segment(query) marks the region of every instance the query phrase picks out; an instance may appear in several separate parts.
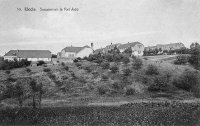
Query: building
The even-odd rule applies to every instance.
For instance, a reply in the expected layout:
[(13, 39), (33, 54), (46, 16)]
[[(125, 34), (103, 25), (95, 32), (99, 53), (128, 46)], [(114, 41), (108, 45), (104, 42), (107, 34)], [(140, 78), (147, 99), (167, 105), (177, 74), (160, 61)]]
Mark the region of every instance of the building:
[(51, 61), (51, 52), (48, 50), (10, 50), (9, 52), (4, 55), (4, 60), (11, 60), (18, 59), (16, 60), (27, 59), (29, 61), (42, 61), (40, 60), (47, 62)]
[(145, 50), (149, 51), (150, 50), (161, 49), (162, 51), (165, 50), (169, 50), (167, 51), (172, 50), (174, 50), (179, 49), (185, 47), (183, 43), (172, 43), (168, 44), (158, 44), (155, 46), (153, 46), (145, 47)]
[[(61, 50), (62, 51), (58, 53), (58, 58), (68, 58), (72, 59), (80, 57), (81, 58), (83, 58), (87, 56), (87, 57), (91, 54), (93, 54), (93, 49), (92, 49), (93, 47), (86, 46), (82, 47), (78, 47), (70, 46), (69, 47), (65, 47), (65, 48)], [(93, 46), (93, 44), (90, 45)]]
[(121, 52), (122, 52), (128, 48), (131, 48), (132, 50), (132, 55), (138, 56), (142, 56), (143, 54), (144, 49), (144, 45), (142, 43), (138, 42), (127, 42), (129, 43), (119, 45), (118, 48), (120, 51)]
[(115, 44), (110, 43), (112, 44), (110, 45), (109, 45), (104, 48), (99, 49), (95, 50), (95, 54), (100, 53), (106, 53), (110, 50), (115, 48), (113, 47), (117, 47), (120, 51), (121, 52), (122, 52), (128, 48), (131, 48), (132, 50), (132, 55), (138, 56), (142, 56), (143, 54), (144, 49), (144, 45), (142, 43), (138, 42), (129, 42), (125, 44), (119, 44), (121, 43)]

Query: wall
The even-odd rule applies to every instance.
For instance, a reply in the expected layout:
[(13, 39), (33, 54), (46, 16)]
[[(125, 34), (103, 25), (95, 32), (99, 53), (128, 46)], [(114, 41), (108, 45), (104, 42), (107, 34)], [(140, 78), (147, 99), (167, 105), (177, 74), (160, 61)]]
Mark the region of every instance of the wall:
[(84, 49), (77, 53), (76, 56), (77, 57), (84, 58), (86, 55), (87, 57), (91, 54), (93, 54), (93, 50), (90, 48), (84, 48)]

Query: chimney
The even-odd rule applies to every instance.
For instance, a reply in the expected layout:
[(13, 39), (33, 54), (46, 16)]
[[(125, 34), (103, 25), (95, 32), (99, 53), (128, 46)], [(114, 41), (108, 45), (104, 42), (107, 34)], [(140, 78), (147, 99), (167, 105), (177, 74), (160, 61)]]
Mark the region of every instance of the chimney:
[(95, 44), (91, 43), (91, 47), (94, 51), (94, 45)]

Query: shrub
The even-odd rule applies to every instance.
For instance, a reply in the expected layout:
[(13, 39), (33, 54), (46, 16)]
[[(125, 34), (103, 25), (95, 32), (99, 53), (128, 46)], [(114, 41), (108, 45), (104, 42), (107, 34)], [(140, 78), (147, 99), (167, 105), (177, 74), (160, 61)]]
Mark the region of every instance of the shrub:
[(84, 69), (89, 73), (92, 71), (90, 67), (88, 66), (87, 65)]
[(104, 85), (100, 85), (102, 86), (98, 86), (97, 89), (99, 95), (103, 95), (107, 93), (109, 89)]
[(112, 88), (116, 90), (120, 90), (123, 89), (123, 85), (119, 82), (115, 82), (112, 84)]
[(189, 63), (195, 67), (196, 69), (200, 69), (200, 46), (197, 46), (191, 49), (191, 56), (189, 58)]
[(65, 64), (63, 61), (61, 64), (64, 68)]
[(101, 64), (103, 62), (103, 58), (99, 57), (99, 58), (93, 61), (96, 63)]
[(7, 81), (12, 82), (16, 82), (17, 79), (10, 77), (9, 78), (8, 76)]
[(103, 62), (102, 64), (101, 62), (101, 67), (104, 69), (109, 69), (110, 65), (111, 64), (107, 62)]
[(83, 59), (83, 60), (87, 60), (88, 57), (85, 56)]
[(10, 70), (6, 70), (5, 72), (6, 74), (10, 74), (12, 72)]
[(64, 68), (67, 72), (69, 69), (69, 67), (68, 66), (64, 66)]
[(197, 87), (199, 83), (199, 77), (198, 73), (195, 72), (187, 69), (187, 70), (184, 71), (178, 78), (174, 78), (172, 84), (173, 82), (173, 85), (179, 88), (187, 91), (191, 91), (192, 89)]
[(127, 96), (132, 95), (136, 94), (135, 93), (135, 89), (130, 87), (128, 88), (127, 88), (125, 93)]
[(44, 68), (43, 71), (46, 72), (50, 72), (52, 70), (49, 68)]
[(77, 63), (79, 62), (75, 63), (75, 64), (77, 67), (81, 67), (82, 66), (81, 63)]
[(113, 61), (116, 62), (121, 62), (123, 58), (123, 55), (121, 54), (117, 54), (113, 56)]
[(113, 59), (113, 55), (108, 53), (104, 55), (105, 59), (109, 62), (111, 62), (115, 59)]
[(186, 55), (179, 55), (178, 57), (177, 55), (175, 62), (174, 60), (174, 64), (180, 64), (178, 65), (185, 64), (188, 62), (188, 56)]
[(126, 57), (123, 57), (122, 61), (124, 64), (128, 64), (130, 61), (129, 57), (125, 56)]
[(159, 73), (157, 66), (156, 66), (152, 64), (151, 64), (149, 65), (148, 66), (146, 72), (147, 75), (158, 75)]
[(112, 73), (114, 73), (118, 72), (119, 69), (117, 65), (115, 65), (110, 68), (110, 69)]
[(38, 61), (37, 66), (42, 66), (40, 65), (47, 64), (45, 62), (41, 60), (42, 61)]
[(78, 62), (78, 59), (74, 59), (73, 62), (76, 63)]
[(26, 68), (26, 72), (30, 73), (31, 71), (31, 69), (30, 68)]
[(0, 65), (0, 70), (9, 70), (15, 68), (19, 68), (29, 66), (31, 62), (25, 59), (23, 59), (19, 61), (16, 59), (13, 60), (15, 61), (10, 61), (6, 60), (2, 61)]
[(123, 70), (123, 75), (125, 76), (129, 76), (132, 72), (129, 68)]
[(149, 91), (167, 91), (168, 89), (168, 80), (167, 76), (158, 76), (160, 77), (156, 77), (153, 82), (153, 84), (151, 84), (148, 88)]
[(143, 63), (142, 59), (138, 58), (135, 58), (132, 64), (133, 69), (137, 70), (142, 68)]
[(104, 74), (101, 76), (101, 77), (103, 81), (107, 81), (108, 80), (108, 76)]
[(81, 57), (78, 57), (77, 60), (82, 60)]
[(48, 77), (49, 75), (49, 79), (50, 77), (53, 81), (54, 80), (56, 79), (56, 75), (55, 75), (51, 73), (49, 73)]

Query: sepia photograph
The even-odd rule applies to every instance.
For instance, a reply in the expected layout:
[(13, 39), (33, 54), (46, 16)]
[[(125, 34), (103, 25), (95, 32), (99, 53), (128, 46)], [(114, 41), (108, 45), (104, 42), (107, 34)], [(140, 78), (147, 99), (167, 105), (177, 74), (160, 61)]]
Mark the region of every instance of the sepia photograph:
[(0, 126), (200, 126), (200, 0), (0, 0)]

